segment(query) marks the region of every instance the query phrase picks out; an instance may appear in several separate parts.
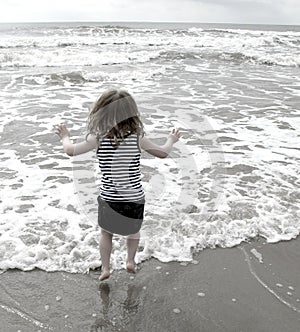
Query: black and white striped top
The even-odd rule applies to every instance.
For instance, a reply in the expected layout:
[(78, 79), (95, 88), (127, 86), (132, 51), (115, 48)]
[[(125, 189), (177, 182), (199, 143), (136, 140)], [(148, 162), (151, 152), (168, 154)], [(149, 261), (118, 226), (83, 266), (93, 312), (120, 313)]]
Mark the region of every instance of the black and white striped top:
[(129, 133), (124, 137), (124, 141), (118, 139), (120, 144), (118, 146), (114, 145), (114, 141), (113, 138), (105, 138), (101, 140), (97, 153), (101, 175), (101, 181), (99, 191), (99, 196), (106, 201), (137, 201), (144, 200), (145, 196), (143, 188), (141, 184), (140, 161), (141, 151), (139, 147), (139, 138), (138, 134), (133, 134)]

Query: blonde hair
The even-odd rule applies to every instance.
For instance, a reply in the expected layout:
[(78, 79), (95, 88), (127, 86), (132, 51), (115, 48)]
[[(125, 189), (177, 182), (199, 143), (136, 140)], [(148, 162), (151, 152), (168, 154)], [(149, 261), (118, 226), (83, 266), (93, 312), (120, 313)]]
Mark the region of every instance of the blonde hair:
[(144, 128), (140, 116), (137, 105), (134, 99), (127, 91), (118, 89), (108, 89), (101, 95), (94, 105), (89, 114), (87, 122), (87, 133), (86, 137), (90, 134), (96, 135), (99, 144), (104, 137), (108, 137), (114, 139), (114, 142), (117, 146), (119, 143), (118, 138), (124, 139), (124, 136), (129, 132), (144, 135)]

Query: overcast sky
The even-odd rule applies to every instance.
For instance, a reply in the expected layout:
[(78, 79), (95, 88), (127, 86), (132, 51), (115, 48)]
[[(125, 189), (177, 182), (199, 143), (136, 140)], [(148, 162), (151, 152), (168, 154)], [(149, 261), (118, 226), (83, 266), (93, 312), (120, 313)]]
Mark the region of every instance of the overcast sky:
[(171, 22), (234, 23), (300, 24), (300, 0), (0, 0), (0, 22), (38, 22), (61, 21), (137, 21)]

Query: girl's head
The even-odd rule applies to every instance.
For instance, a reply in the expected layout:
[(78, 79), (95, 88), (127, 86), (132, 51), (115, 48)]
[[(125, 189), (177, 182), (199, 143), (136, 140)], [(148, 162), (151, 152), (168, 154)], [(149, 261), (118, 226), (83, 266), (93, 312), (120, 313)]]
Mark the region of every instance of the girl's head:
[(131, 95), (126, 90), (110, 89), (105, 91), (95, 103), (89, 114), (87, 128), (89, 133), (96, 135), (99, 140), (105, 137), (113, 138), (117, 145), (117, 138), (119, 137), (123, 138), (128, 132), (140, 134), (144, 133), (143, 125), (140, 119), (140, 115), (136, 103)]

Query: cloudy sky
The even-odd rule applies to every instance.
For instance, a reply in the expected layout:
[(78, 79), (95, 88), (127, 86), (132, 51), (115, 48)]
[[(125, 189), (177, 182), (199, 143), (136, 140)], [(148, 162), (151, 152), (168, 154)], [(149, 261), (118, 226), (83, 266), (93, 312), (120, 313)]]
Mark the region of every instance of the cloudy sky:
[(300, 0), (0, 0), (0, 22), (38, 22), (61, 21), (134, 21), (174, 22), (243, 23), (288, 24), (300, 24)]

